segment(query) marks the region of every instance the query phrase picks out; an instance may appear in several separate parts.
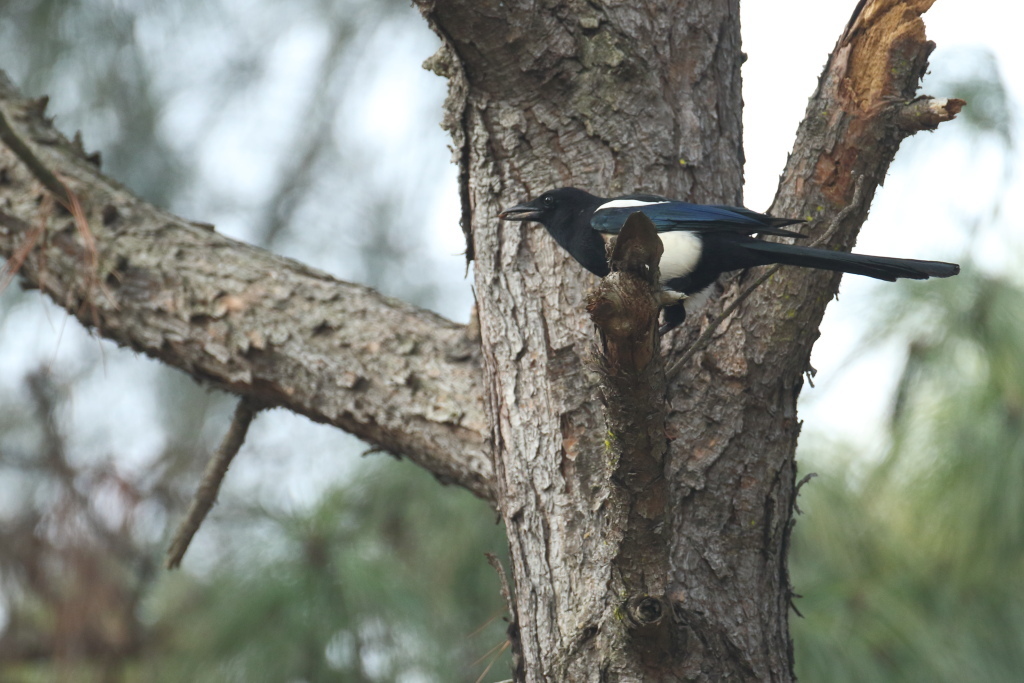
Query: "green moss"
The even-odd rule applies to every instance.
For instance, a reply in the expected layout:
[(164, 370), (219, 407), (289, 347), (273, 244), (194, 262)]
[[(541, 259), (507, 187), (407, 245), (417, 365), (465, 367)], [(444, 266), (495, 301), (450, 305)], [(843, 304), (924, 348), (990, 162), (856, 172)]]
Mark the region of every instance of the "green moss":
[(581, 60), (585, 67), (591, 68), (597, 66), (604, 66), (617, 67), (625, 60), (626, 54), (616, 46), (614, 39), (609, 31), (600, 31), (591, 36), (584, 38), (581, 45)]

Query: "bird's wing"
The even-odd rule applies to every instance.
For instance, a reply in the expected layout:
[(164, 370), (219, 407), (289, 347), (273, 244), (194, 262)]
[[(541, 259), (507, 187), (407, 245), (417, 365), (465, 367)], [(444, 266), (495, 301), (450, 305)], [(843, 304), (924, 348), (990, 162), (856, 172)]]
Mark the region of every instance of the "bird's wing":
[(640, 210), (652, 221), (659, 232), (676, 231), (687, 231), (700, 233), (722, 231), (749, 235), (755, 233), (793, 237), (804, 237), (800, 233), (783, 229), (782, 226), (805, 222), (800, 219), (777, 218), (738, 207), (694, 204), (669, 200), (652, 195), (631, 195), (606, 202), (596, 210), (591, 220), (591, 226), (600, 232), (609, 233), (618, 233), (628, 216)]

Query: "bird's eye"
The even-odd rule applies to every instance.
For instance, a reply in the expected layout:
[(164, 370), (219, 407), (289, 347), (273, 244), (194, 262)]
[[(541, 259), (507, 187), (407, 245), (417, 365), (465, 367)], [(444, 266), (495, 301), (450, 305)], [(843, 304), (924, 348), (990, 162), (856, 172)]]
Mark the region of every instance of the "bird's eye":
[(550, 207), (554, 205), (555, 201), (553, 196), (547, 195), (542, 198), (542, 201), (545, 207)]

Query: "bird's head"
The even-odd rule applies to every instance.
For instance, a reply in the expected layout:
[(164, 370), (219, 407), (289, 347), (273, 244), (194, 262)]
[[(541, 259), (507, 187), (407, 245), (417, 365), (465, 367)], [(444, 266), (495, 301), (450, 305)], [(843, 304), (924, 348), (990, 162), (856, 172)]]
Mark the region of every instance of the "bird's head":
[(499, 213), (498, 217), (503, 220), (516, 221), (534, 221), (543, 225), (557, 238), (564, 235), (566, 237), (584, 215), (587, 220), (602, 200), (582, 190), (568, 187), (548, 191), (533, 200), (516, 205)]
[(588, 270), (602, 277), (608, 272), (604, 241), (599, 233), (591, 227), (591, 219), (595, 212), (606, 200), (575, 188), (563, 187), (546, 192), (531, 201), (519, 204), (501, 212), (498, 218), (511, 221), (534, 221), (543, 225), (559, 245)]

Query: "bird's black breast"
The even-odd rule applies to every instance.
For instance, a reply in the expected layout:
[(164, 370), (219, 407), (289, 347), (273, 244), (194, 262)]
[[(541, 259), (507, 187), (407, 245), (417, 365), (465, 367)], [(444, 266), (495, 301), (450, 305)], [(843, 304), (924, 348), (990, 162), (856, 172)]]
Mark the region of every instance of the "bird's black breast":
[(575, 257), (578, 262), (591, 272), (600, 277), (605, 277), (609, 272), (606, 253), (606, 242), (603, 235), (590, 227), (588, 222), (586, 229), (575, 231), (572, 237), (572, 243), (566, 250)]

